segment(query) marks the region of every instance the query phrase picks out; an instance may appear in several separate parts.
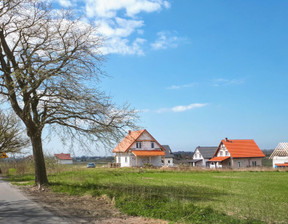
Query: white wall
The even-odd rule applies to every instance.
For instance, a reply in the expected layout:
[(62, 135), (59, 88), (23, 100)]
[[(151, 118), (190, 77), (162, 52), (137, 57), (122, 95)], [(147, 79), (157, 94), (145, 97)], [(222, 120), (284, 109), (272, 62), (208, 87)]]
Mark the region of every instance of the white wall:
[[(141, 148), (137, 148), (140, 150), (152, 150), (159, 149), (160, 147), (160, 145), (155, 142), (154, 141), (151, 137), (151, 136), (146, 133), (143, 133), (139, 138), (137, 141), (137, 142), (141, 142)], [(134, 142), (130, 148), (135, 149), (136, 149), (136, 142)], [(151, 148), (151, 142), (154, 142), (154, 148)]]
[(169, 167), (174, 166), (173, 159), (174, 158), (165, 158), (164, 161), (164, 166)]
[(58, 163), (61, 164), (66, 164), (64, 165), (69, 164), (73, 164), (73, 160), (58, 160)]
[(220, 147), (219, 151), (217, 153), (217, 157), (223, 157), (230, 156), (230, 154), (228, 150), (227, 149), (223, 143)]
[(130, 155), (132, 154), (128, 153), (116, 153), (115, 160), (116, 158), (116, 163), (120, 163), (120, 166), (123, 167), (129, 167), (132, 165), (130, 164), (131, 160)]
[(285, 162), (288, 163), (288, 157), (286, 157), (274, 156), (273, 159), (273, 168), (275, 168), (275, 164), (279, 164), (277, 163), (281, 164), (284, 164)]
[(137, 160), (135, 155), (131, 153), (116, 153), (115, 159), (116, 163), (120, 163), (120, 167), (128, 167), (143, 166), (146, 164), (150, 164), (154, 166), (158, 166), (161, 167), (162, 165), (162, 158), (161, 156), (157, 156), (151, 157), (151, 159), (148, 157), (137, 157)]
[[(199, 151), (200, 150), (196, 149), (193, 155), (193, 159), (196, 160), (202, 160), (200, 163), (200, 161), (196, 163), (196, 166), (207, 166), (204, 164), (206, 164), (202, 155)], [(193, 164), (194, 166), (194, 163)]]

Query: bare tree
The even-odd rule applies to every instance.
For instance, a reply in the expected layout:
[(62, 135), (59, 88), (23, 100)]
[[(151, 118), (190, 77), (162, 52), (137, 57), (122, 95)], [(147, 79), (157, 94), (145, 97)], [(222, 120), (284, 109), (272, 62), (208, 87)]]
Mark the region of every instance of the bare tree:
[(102, 60), (101, 50), (103, 39), (94, 26), (77, 19), (68, 11), (53, 10), (43, 0), (1, 0), (0, 5), (0, 90), (0, 94), (6, 98), (15, 112), (21, 119), (26, 126), (27, 134), (31, 140), (35, 165), (35, 183), (40, 185), (48, 183), (42, 147), (42, 131), (47, 125), (67, 138), (69, 135), (74, 140), (79, 140), (83, 142), (101, 142), (106, 144), (123, 136), (123, 131), (127, 128), (134, 128), (135, 111), (126, 106), (118, 107), (111, 103), (111, 99), (95, 88), (101, 72), (100, 68)]
[(20, 152), (23, 148), (27, 147), (28, 145), (29, 140), (23, 136), (23, 131), (20, 126), (19, 122), (16, 118), (14, 114), (4, 114), (1, 110), (0, 112), (0, 153), (4, 152), (6, 153), (10, 152), (11, 153), (16, 153)]

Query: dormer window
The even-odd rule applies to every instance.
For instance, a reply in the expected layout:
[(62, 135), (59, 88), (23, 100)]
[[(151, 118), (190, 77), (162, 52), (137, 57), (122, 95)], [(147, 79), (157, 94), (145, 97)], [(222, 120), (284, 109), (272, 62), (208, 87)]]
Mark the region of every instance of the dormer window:
[(151, 142), (151, 147), (153, 150), (154, 146), (154, 142)]
[(141, 148), (141, 142), (136, 142), (136, 148)]

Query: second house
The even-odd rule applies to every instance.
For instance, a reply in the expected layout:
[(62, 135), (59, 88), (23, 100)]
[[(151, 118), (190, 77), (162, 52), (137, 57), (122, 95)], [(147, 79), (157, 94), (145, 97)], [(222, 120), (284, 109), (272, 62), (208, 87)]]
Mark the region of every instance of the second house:
[(210, 164), (210, 168), (226, 167), (229, 168), (240, 168), (251, 167), (262, 166), (262, 160), (265, 156), (253, 139), (241, 140), (231, 140), (226, 138), (226, 139), (221, 141), (212, 159), (208, 161)]

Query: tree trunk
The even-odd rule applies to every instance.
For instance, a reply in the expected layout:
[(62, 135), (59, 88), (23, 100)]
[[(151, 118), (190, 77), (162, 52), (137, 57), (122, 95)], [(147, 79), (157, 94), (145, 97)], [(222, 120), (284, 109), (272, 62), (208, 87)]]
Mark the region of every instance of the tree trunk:
[(35, 134), (37, 135), (30, 136), (31, 141), (33, 150), (33, 154), (35, 166), (35, 184), (38, 185), (48, 184), (48, 181), (46, 171), (45, 162), (42, 147), (42, 143), (41, 134)]

